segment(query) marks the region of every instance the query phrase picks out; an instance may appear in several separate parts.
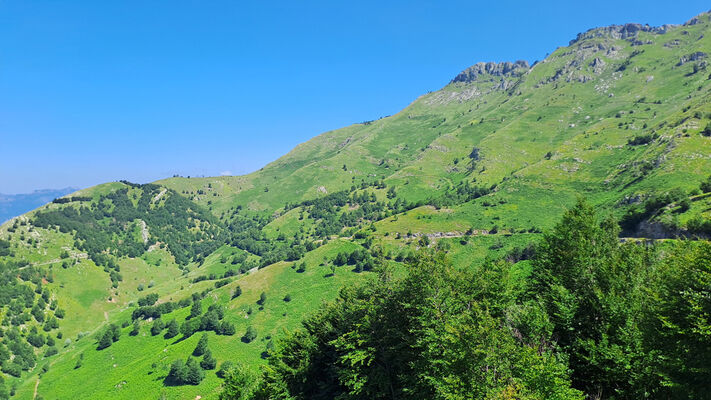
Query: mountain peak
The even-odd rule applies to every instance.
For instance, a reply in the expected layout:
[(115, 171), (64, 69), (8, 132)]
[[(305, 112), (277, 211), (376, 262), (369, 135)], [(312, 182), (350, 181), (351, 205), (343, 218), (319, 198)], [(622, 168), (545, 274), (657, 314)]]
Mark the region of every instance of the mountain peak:
[(519, 60), (515, 62), (501, 62), (497, 63), (493, 62), (480, 62), (466, 69), (457, 75), (452, 81), (452, 83), (459, 82), (463, 82), (467, 83), (479, 80), (481, 76), (488, 75), (498, 77), (517, 77), (524, 73), (530, 69), (528, 62), (524, 60)]

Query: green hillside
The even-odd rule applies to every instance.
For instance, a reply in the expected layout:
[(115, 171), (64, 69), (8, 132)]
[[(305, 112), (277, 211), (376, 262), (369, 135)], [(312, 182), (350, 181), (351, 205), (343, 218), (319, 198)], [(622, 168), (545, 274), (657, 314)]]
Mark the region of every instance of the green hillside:
[[(4, 380), (0, 397), (57, 399), (218, 398), (223, 380), (219, 368), (226, 360), (256, 374), (268, 362), (275, 380), (284, 337), (306, 354), (324, 343), (309, 348), (291, 335), (308, 315), (324, 327), (340, 323), (319, 311), (322, 302), (355, 302), (369, 298), (395, 302), (390, 293), (428, 298), (430, 292), (411, 292), (423, 282), (422, 252), (429, 248), (446, 254), (446, 263), (465, 279), (477, 282), (477, 270), (507, 282), (506, 293), (524, 298), (531, 270), (530, 249), (558, 224), (563, 214), (583, 196), (600, 214), (619, 220), (619, 231), (610, 228), (599, 234), (611, 242), (656, 239), (673, 249), (684, 239), (708, 239), (711, 229), (711, 75), (711, 14), (703, 13), (683, 25), (654, 27), (632, 24), (591, 29), (537, 63), (478, 63), (457, 75), (445, 88), (422, 96), (396, 115), (322, 133), (251, 175), (202, 178), (175, 177), (143, 185), (123, 181), (104, 184), (70, 194), (0, 226), (0, 359)], [(571, 360), (572, 375), (552, 353), (524, 351), (500, 332), (479, 326), (480, 332), (528, 362), (522, 369), (541, 365), (550, 380), (525, 398), (581, 398), (566, 382), (583, 382)], [(175, 360), (187, 361), (204, 334), (216, 368), (200, 350), (186, 368)], [(623, 249), (609, 245), (637, 274), (643, 267)], [(374, 285), (385, 271), (403, 281), (394, 288)], [(487, 310), (475, 316), (494, 325), (506, 313)], [(497, 298), (491, 309), (511, 310), (518, 302)], [(524, 390), (515, 385), (491, 398), (514, 398)], [(379, 303), (368, 310), (381, 319), (393, 311)], [(468, 293), (470, 289), (447, 283), (446, 290)], [(334, 313), (363, 312), (331, 306)], [(500, 258), (504, 269), (488, 271)], [(422, 326), (407, 325), (413, 331), (428, 333)]]

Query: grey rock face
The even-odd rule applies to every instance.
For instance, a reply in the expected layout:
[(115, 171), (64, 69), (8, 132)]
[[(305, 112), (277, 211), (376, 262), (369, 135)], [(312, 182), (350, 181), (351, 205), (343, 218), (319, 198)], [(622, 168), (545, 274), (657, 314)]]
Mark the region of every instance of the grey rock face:
[(681, 66), (688, 62), (691, 62), (701, 60), (707, 57), (707, 54), (703, 52), (696, 52), (691, 54), (680, 57), (680, 60), (678, 64), (677, 62), (677, 66)]
[(576, 39), (570, 41), (570, 46), (582, 40), (596, 38), (627, 39), (636, 38), (639, 32), (649, 32), (657, 34), (665, 34), (669, 29), (674, 27), (676, 25), (663, 25), (659, 27), (654, 27), (647, 25), (632, 23), (621, 25), (615, 25), (591, 29), (577, 35)]
[(513, 63), (509, 62), (503, 62), (499, 63), (489, 62), (485, 63), (481, 62), (474, 65), (464, 70), (453, 79), (452, 82), (463, 82), (467, 83), (476, 81), (487, 75), (498, 77), (514, 77), (519, 76), (530, 69), (528, 62), (523, 60), (520, 60)]
[(601, 68), (605, 66), (606, 64), (603, 60), (597, 57), (589, 64), (589, 65), (594, 68)]

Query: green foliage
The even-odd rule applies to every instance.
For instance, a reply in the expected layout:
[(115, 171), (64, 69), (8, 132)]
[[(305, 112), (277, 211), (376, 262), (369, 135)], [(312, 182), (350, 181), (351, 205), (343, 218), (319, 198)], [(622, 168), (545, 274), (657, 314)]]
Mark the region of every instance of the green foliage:
[(101, 336), (98, 343), (97, 347), (98, 351), (109, 347), (113, 344), (113, 335), (111, 331), (110, 330), (106, 330)]
[(178, 359), (174, 361), (171, 365), (169, 372), (166, 378), (166, 383), (176, 384), (177, 385), (182, 384), (187, 381), (187, 369), (183, 360)]
[(166, 329), (165, 338), (171, 338), (177, 336), (179, 332), (180, 332), (178, 323), (175, 319), (171, 319), (169, 323), (167, 324)]
[(509, 264), (493, 264), (478, 272), (457, 270), (439, 254), (421, 254), (408, 268), (408, 277), (396, 280), (387, 269), (381, 272), (379, 279), (357, 287), (344, 288), (336, 302), (324, 307), (314, 316), (305, 321), (303, 329), (285, 338), (269, 361), (256, 398), (333, 398), (352, 399), (395, 398), (484, 398), (493, 397), (513, 387), (518, 395), (563, 399), (582, 398), (580, 393), (569, 387), (565, 365), (561, 364), (552, 352), (539, 350), (519, 343), (504, 323), (504, 311), (512, 302), (516, 288), (506, 285)]
[(165, 384), (170, 385), (198, 385), (206, 375), (194, 357), (189, 357), (185, 363), (181, 360), (176, 360), (172, 363), (168, 374), (165, 379)]
[[(179, 265), (185, 265), (191, 260), (206, 256), (219, 246), (219, 241), (200, 240), (205, 237), (222, 235), (213, 217), (205, 210), (174, 192), (162, 196), (164, 200), (159, 208), (152, 205), (153, 199), (164, 189), (155, 184), (137, 185), (125, 182), (127, 186), (140, 189), (141, 194), (136, 206), (128, 196), (129, 188), (123, 188), (101, 196), (98, 201), (84, 204), (78, 207), (66, 207), (39, 212), (35, 216), (33, 222), (35, 226), (46, 228), (58, 226), (61, 232), (74, 232), (76, 248), (86, 251), (95, 264), (115, 269), (116, 262), (102, 252), (108, 248), (115, 249), (117, 256), (137, 257), (144, 253), (148, 246), (142, 242), (134, 239), (123, 227), (138, 220), (144, 221), (150, 229), (151, 237), (167, 245)], [(197, 232), (191, 230), (196, 220), (206, 222), (205, 229)], [(117, 274), (111, 280), (120, 281)], [(108, 223), (106, 219), (109, 214), (112, 218)]]
[(244, 335), (242, 337), (242, 341), (246, 343), (249, 343), (253, 341), (257, 336), (257, 332), (255, 328), (251, 326), (248, 326), (246, 330)]
[(235, 364), (231, 361), (228, 360), (223, 362), (220, 366), (220, 367), (216, 373), (217, 376), (224, 379), (227, 375), (235, 366)]
[(252, 372), (241, 365), (230, 365), (225, 368), (226, 361), (220, 370), (226, 370), (223, 374), (225, 378), (222, 391), (219, 396), (220, 400), (245, 400), (254, 399), (253, 395), (257, 384), (257, 376)]
[(671, 252), (666, 256), (655, 285), (647, 288), (645, 295), (654, 300), (651, 304), (651, 309), (645, 320), (645, 349), (652, 357), (655, 374), (661, 381), (658, 398), (702, 398), (708, 395), (708, 383), (711, 376), (711, 311), (711, 244), (706, 243), (687, 243), (675, 245)]
[(580, 199), (578, 204), (564, 215), (562, 220), (551, 233), (547, 234), (537, 250), (534, 260), (532, 296), (540, 298), (553, 324), (553, 334), (562, 350), (568, 355), (574, 385), (588, 393), (604, 392), (608, 390), (631, 394), (643, 395), (647, 383), (642, 375), (629, 375), (630, 369), (639, 368), (645, 357), (638, 328), (642, 309), (641, 298), (642, 278), (647, 272), (648, 255), (641, 247), (619, 246), (617, 222), (611, 219), (599, 220), (591, 206)]
[(140, 330), (140, 323), (137, 319), (133, 322), (132, 329), (129, 333), (129, 335), (133, 336), (137, 336), (139, 334)]
[(704, 193), (710, 193), (711, 191), (711, 174), (707, 179), (700, 184), (700, 190)]
[(215, 369), (216, 365), (216, 360), (212, 355), (211, 350), (207, 349), (204, 354), (203, 358), (200, 362), (200, 365), (202, 369), (207, 370), (211, 370)]
[(156, 336), (160, 334), (165, 328), (165, 322), (160, 318), (158, 318), (153, 321), (153, 323), (151, 327), (151, 335)]
[(190, 318), (195, 318), (201, 315), (202, 313), (202, 309), (200, 300), (196, 300), (198, 301), (194, 301), (191, 307), (190, 314)]
[(192, 353), (195, 356), (200, 356), (204, 354), (208, 349), (208, 337), (206, 333), (204, 333), (200, 338), (195, 348)]
[(157, 293), (152, 293), (148, 295), (138, 299), (138, 305), (143, 307), (144, 306), (152, 306), (155, 304), (159, 297)]
[(641, 134), (643, 135), (638, 135), (630, 139), (628, 139), (628, 145), (632, 146), (645, 145), (650, 143), (654, 140), (658, 138), (658, 135), (652, 134)]
[(199, 384), (205, 376), (204, 372), (195, 358), (189, 357), (185, 365), (187, 371), (186, 374), (184, 383), (188, 384), (195, 385)]

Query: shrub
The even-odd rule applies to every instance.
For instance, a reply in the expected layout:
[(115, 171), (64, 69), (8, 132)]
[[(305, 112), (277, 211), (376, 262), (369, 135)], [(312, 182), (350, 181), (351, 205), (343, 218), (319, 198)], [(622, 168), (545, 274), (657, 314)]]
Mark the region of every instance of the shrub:
[(248, 343), (252, 342), (257, 337), (257, 333), (255, 329), (251, 326), (249, 326), (246, 330), (245, 334), (243, 335), (242, 340), (243, 342)]

